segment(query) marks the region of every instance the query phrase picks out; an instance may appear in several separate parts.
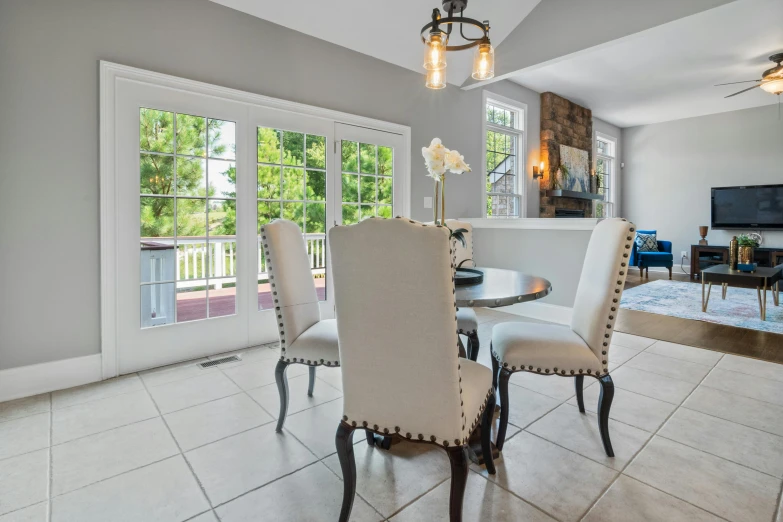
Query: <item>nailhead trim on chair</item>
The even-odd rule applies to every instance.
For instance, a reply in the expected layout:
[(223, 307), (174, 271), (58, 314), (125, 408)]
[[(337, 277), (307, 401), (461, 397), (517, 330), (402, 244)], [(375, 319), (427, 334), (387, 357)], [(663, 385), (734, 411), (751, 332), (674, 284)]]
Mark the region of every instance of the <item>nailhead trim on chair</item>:
[[(602, 343), (604, 347), (609, 347), (615, 320), (614, 314), (617, 310), (617, 306), (611, 306), (610, 309), (609, 321), (606, 325), (606, 331), (603, 336), (607, 341)], [(600, 361), (603, 366), (603, 370), (597, 370), (587, 369), (587, 374), (591, 376), (600, 377), (601, 373), (605, 374), (609, 374), (607, 358)], [(619, 272), (620, 277), (616, 282), (615, 294), (620, 294), (625, 281), (625, 271), (621, 269)], [(508, 369), (508, 363), (501, 360), (499, 356), (492, 349), (491, 354), (503, 368)], [(630, 243), (623, 246), (626, 250), (632, 248)], [(626, 240), (631, 242), (634, 236), (628, 235)], [(635, 225), (631, 224), (630, 233), (635, 231)], [(626, 263), (621, 261), (620, 266), (622, 268), (626, 267)], [(617, 304), (619, 300), (613, 297), (612, 303)], [(557, 368), (553, 368), (554, 376), (558, 373)], [(576, 370), (569, 370), (570, 375), (574, 375)], [(533, 366), (528, 366), (528, 371), (533, 371)], [(511, 372), (516, 371), (516, 367), (512, 365)], [(519, 371), (526, 371), (523, 364)], [(544, 373), (549, 374), (550, 370), (545, 368)], [(622, 257), (627, 258), (629, 254), (623, 253)], [(541, 374), (541, 368), (537, 368), (536, 372)], [(583, 369), (579, 369), (578, 373), (583, 375)], [(561, 370), (560, 375), (565, 375), (565, 370)], [(602, 355), (607, 355), (607, 351), (603, 350)], [(621, 221), (628, 221), (624, 219)]]
[[(279, 300), (275, 297), (274, 302), (277, 319), (281, 321), (278, 323), (279, 329), (279, 335), (281, 351), (280, 361), (291, 363), (303, 364), (314, 367), (322, 365), (332, 367), (340, 367), (340, 361), (325, 361), (322, 359), (319, 361), (312, 361), (308, 360), (306, 363), (304, 359), (290, 358), (286, 357), (285, 339), (284, 323), (282, 321), (283, 318), (279, 304)], [(275, 277), (272, 265), (277, 263), (270, 256), (268, 244), (266, 240), (265, 227), (261, 227), (262, 241), (265, 256), (268, 262), (267, 265), (271, 287), (276, 288), (275, 284), (271, 282)], [(277, 296), (277, 291), (273, 291), (273, 296)]]

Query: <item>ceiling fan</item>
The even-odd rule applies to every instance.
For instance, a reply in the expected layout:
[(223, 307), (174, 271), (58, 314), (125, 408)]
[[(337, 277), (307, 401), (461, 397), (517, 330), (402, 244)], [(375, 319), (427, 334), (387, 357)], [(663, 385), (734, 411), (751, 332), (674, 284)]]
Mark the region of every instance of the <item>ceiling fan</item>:
[(775, 62), (777, 65), (765, 71), (760, 80), (754, 80), (726, 83), (715, 85), (720, 86), (753, 82), (758, 84), (748, 88), (727, 96), (725, 98), (733, 97), (756, 88), (760, 87), (767, 92), (778, 95), (783, 93), (783, 62), (783, 53), (778, 53), (769, 57), (770, 61)]

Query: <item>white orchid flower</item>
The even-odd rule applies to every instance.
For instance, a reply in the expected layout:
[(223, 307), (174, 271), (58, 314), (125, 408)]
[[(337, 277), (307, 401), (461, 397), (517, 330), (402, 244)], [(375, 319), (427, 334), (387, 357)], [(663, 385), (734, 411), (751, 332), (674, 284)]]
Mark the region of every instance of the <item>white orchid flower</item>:
[(460, 155), (458, 151), (454, 150), (450, 150), (445, 154), (444, 163), (446, 169), (455, 174), (460, 174), (464, 172), (470, 172), (471, 170), (468, 164), (464, 163), (464, 156)]

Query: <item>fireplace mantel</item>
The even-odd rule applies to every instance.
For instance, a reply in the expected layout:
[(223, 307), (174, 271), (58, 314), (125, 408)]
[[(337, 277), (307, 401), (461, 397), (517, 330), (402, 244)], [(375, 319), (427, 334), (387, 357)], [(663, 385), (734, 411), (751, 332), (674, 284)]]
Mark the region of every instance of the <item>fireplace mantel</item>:
[(600, 194), (585, 192), (570, 191), (566, 190), (556, 189), (554, 190), (546, 190), (544, 194), (548, 197), (562, 197), (575, 199), (588, 200), (603, 200), (604, 196)]

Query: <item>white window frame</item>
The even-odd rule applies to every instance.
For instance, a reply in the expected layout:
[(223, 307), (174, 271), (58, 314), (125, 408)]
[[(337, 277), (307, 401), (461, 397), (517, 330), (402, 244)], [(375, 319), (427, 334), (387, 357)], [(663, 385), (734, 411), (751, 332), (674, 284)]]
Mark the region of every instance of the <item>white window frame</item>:
[[(604, 217), (615, 217), (617, 202), (617, 179), (618, 167), (617, 148), (618, 140), (614, 137), (597, 131), (594, 133), (593, 146), (593, 159), (594, 163), (593, 167), (597, 177), (597, 164), (599, 159), (610, 160), (612, 167), (609, 176), (609, 192), (611, 199), (605, 199), (596, 203), (604, 202)], [(598, 140), (611, 144), (611, 155), (605, 154), (598, 153)]]
[[(482, 217), (492, 219), (518, 219), (526, 217), (527, 213), (528, 176), (525, 167), (527, 163), (527, 120), (528, 108), (527, 104), (484, 90), (483, 92), (481, 116), (482, 120), (481, 129), (482, 156), (481, 161), (481, 201)], [(488, 174), (486, 163), (487, 152), (486, 147), (486, 135), (488, 130), (493, 130), (504, 133), (516, 135), (517, 160), (515, 164), (515, 175), (516, 185), (515, 194), (518, 198), (518, 216), (487, 216), (487, 197), (486, 182)], [(514, 128), (494, 124), (487, 122), (486, 110), (488, 103), (516, 113), (515, 124)]]

